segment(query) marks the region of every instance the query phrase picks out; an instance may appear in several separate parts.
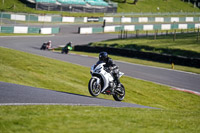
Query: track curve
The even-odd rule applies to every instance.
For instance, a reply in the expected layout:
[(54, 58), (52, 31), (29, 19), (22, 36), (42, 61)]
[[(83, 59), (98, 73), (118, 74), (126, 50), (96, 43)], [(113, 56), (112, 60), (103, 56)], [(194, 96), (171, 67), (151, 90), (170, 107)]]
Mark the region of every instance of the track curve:
[[(78, 29), (78, 27), (83, 25), (60, 25), (61, 31), (61, 33), (55, 36), (51, 36), (23, 37), (0, 37), (0, 46), (1, 46), (18, 50), (31, 53), (34, 54), (52, 58), (68, 62), (85, 66), (89, 67), (95, 63), (96, 63), (97, 59), (97, 58), (90, 57), (70, 54), (68, 55), (63, 55), (58, 53), (54, 53), (49, 51), (40, 51), (39, 49), (42, 43), (51, 39), (53, 46), (63, 45), (70, 41), (72, 41), (74, 46), (75, 45), (87, 44), (91, 42), (106, 40), (109, 39), (113, 39), (117, 38), (117, 34), (101, 34), (85, 35), (81, 35), (77, 33)], [(166, 69), (146, 66), (135, 64), (117, 61), (116, 60), (116, 64), (119, 65), (120, 69), (128, 76), (144, 80), (155, 82), (161, 84), (167, 85), (172, 87), (185, 89), (197, 92), (200, 92), (200, 75), (198, 74), (189, 73), (185, 72)]]
[(74, 105), (93, 106), (97, 106), (116, 107), (130, 107), (143, 108), (156, 109), (156, 108), (145, 106), (134, 104), (122, 102), (118, 102), (110, 100), (103, 99), (90, 97), (88, 96), (70, 93), (64, 92), (55, 91), (44, 89), (27, 86), (20, 85), (8, 83), (0, 82), (0, 105)]

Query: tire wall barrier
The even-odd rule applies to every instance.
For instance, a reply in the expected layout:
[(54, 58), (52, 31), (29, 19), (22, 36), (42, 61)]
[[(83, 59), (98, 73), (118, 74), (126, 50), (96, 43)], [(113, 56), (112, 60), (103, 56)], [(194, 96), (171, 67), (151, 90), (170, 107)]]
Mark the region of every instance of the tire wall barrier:
[(74, 46), (74, 50), (77, 51), (91, 52), (98, 53), (104, 51), (108, 52), (110, 54), (122, 56), (128, 57), (132, 57), (142, 59), (154, 61), (166, 63), (170, 63), (168, 64), (174, 63), (176, 65), (180, 65), (194, 67), (200, 68), (200, 59), (198, 58), (187, 58), (179, 56), (175, 56), (160, 54), (148, 52), (135, 51), (133, 50), (123, 49), (107, 47), (93, 47), (86, 45), (76, 45), (78, 46)]
[(45, 22), (67, 22), (71, 23), (78, 22), (90, 22), (92, 21), (99, 22), (114, 23), (176, 23), (180, 22), (178, 23), (184, 22), (182, 23), (191, 22), (200, 22), (200, 17), (71, 17), (56, 15), (44, 15), (30, 14), (26, 14), (12, 13), (0, 12), (0, 18), (4, 18), (12, 20), (22, 21), (26, 21)]
[(0, 33), (19, 33), (26, 34), (30, 33), (43, 34), (58, 34), (60, 30), (61, 29), (57, 27), (53, 28), (43, 28), (35, 27), (19, 26), (13, 26), (15, 27), (7, 26), (3, 26), (1, 27), (0, 25)]
[(182, 23), (180, 24), (143, 24), (127, 25), (117, 25), (113, 26), (97, 27), (79, 27), (79, 33), (82, 34), (88, 34), (99, 33), (114, 32), (118, 32), (122, 30), (129, 31), (143, 30), (144, 31), (160, 30), (164, 30), (181, 29), (196, 29), (200, 28), (200, 23), (192, 23), (186, 24)]

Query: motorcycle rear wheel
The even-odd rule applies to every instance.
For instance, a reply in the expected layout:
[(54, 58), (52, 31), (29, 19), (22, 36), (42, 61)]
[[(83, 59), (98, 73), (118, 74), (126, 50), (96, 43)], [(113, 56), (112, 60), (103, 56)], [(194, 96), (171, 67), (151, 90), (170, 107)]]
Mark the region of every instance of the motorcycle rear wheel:
[(114, 93), (113, 98), (117, 101), (122, 101), (124, 99), (125, 95), (125, 89), (123, 85), (121, 83), (120, 91), (122, 92), (117, 92), (117, 90), (115, 90), (115, 95)]
[(95, 78), (91, 78), (89, 82), (88, 87), (89, 92), (92, 96), (96, 97), (100, 94), (101, 90), (101, 85), (97, 85), (97, 80)]

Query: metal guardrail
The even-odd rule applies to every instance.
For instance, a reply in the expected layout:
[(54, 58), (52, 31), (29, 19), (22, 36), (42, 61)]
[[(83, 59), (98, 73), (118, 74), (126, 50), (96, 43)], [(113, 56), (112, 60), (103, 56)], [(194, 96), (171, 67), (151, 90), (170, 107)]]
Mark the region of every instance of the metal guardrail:
[(59, 27), (55, 27), (51, 28), (53, 27), (47, 28), (38, 27), (22, 26), (1, 26), (0, 31), (0, 33), (14, 33), (12, 34), (16, 33), (21, 34), (21, 33), (24, 34), (28, 34), (32, 33), (39, 34), (58, 34), (60, 32), (60, 28)]
[(149, 31), (162, 30), (164, 31), (180, 29), (179, 30), (195, 29), (199, 29), (200, 27), (200, 23), (166, 23), (164, 24), (142, 24), (124, 25), (117, 25), (101, 27), (80, 27), (79, 32), (81, 34), (86, 34), (103, 33), (115, 32), (124, 31)]
[(195, 16), (200, 15), (200, 12), (166, 12), (160, 13), (162, 12), (153, 13), (151, 12), (147, 13), (139, 12), (141, 13), (135, 12), (131, 12), (133, 13), (104, 13), (105, 16), (170, 16), (179, 15), (188, 16), (190, 15)]
[(45, 22), (51, 23), (49, 22), (57, 23), (70, 22), (68, 23), (81, 22), (89, 22), (93, 21), (98, 22), (104, 22), (104, 19), (106, 23), (130, 23), (128, 24), (135, 23), (171, 23), (178, 22), (182, 23), (189, 22), (200, 22), (200, 12), (195, 15), (189, 16), (160, 16), (162, 15), (156, 16), (152, 16), (146, 17), (142, 16), (126, 17), (121, 17), (123, 16), (117, 17), (113, 15), (111, 16), (113, 17), (67, 17), (59, 15), (34, 14), (22, 13), (14, 13), (4, 12), (0, 12), (0, 25), (5, 24), (18, 24), (18, 21), (26, 21), (28, 24), (32, 22), (38, 22), (43, 23), (43, 26)]

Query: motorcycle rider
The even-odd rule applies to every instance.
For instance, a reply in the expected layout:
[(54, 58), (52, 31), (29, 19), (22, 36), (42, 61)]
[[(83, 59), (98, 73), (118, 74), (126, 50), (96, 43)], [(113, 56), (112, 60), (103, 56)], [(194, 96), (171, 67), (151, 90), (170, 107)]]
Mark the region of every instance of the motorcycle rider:
[(69, 44), (68, 42), (64, 48), (67, 49), (71, 50), (72, 48), (72, 42), (69, 42)]
[(72, 50), (72, 42), (68, 42), (65, 46), (64, 48), (63, 46), (62, 52), (68, 53), (69, 50)]
[(50, 39), (46, 44), (47, 45), (47, 49), (51, 49), (51, 44), (52, 46), (51, 41)]
[(51, 40), (47, 41), (49, 42), (44, 42), (41, 47), (40, 49), (43, 50), (49, 49), (47, 50), (51, 49)]
[(112, 74), (114, 78), (114, 80), (115, 80), (117, 84), (117, 88), (121, 87), (120, 86), (120, 82), (118, 76), (119, 78), (119, 69), (110, 57), (108, 57), (108, 53), (106, 52), (100, 52), (99, 55), (99, 61), (96, 63), (101, 62), (102, 62), (106, 63), (104, 67), (108, 68), (108, 72)]

